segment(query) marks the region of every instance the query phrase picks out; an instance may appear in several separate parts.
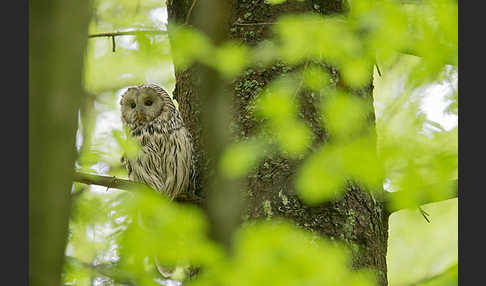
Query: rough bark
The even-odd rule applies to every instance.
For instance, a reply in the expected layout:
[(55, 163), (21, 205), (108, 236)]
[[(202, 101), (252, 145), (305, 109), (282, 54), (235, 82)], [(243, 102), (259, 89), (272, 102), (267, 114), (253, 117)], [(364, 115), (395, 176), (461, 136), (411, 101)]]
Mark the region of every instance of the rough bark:
[[(256, 172), (248, 176), (246, 191), (247, 206), (244, 212), (248, 218), (271, 217), (284, 217), (292, 220), (298, 225), (310, 231), (338, 240), (345, 241), (353, 253), (353, 268), (372, 268), (379, 273), (379, 285), (387, 285), (386, 255), (388, 232), (388, 215), (383, 206), (372, 198), (367, 191), (355, 184), (349, 184), (343, 197), (338, 200), (316, 206), (307, 206), (295, 195), (293, 179), (301, 160), (291, 160), (278, 156), (265, 159), (259, 166)], [(227, 33), (227, 38), (235, 39), (251, 46), (271, 36), (270, 24), (276, 21), (278, 17), (286, 13), (314, 12), (326, 15), (345, 12), (346, 8), (341, 0), (301, 1), (290, 1), (274, 6), (267, 4), (262, 0), (225, 1), (231, 5), (227, 23), (224, 27)], [(203, 140), (203, 132), (200, 113), (201, 107), (201, 91), (206, 83), (201, 80), (201, 67), (195, 65), (186, 69), (176, 71), (176, 87), (173, 95), (178, 102), (184, 120), (195, 140), (195, 149), (199, 155), (200, 191), (205, 189), (205, 177), (212, 172), (207, 162), (208, 155)], [(245, 108), (261, 88), (282, 73), (290, 72), (293, 68), (277, 64), (270, 68), (253, 68), (234, 81), (230, 87), (248, 83), (246, 89), (240, 92), (238, 97), (234, 91), (232, 97), (234, 109), (233, 120), (237, 123), (239, 136), (250, 136), (258, 130), (259, 124), (253, 120)], [(329, 138), (320, 125), (318, 105), (315, 99), (304, 91), (299, 94), (303, 118), (311, 126), (315, 136), (315, 145), (325, 144)], [(199, 28), (200, 22), (188, 13), (194, 0), (168, 1), (169, 23), (187, 23)], [(339, 72), (330, 67), (340, 88), (345, 88), (355, 96), (366, 98), (370, 104), (369, 124), (374, 127), (374, 112), (372, 102), (372, 71), (370, 67), (370, 84), (361, 90), (350, 90), (339, 78)], [(197, 0), (196, 5), (207, 5), (206, 1)], [(202, 191), (201, 196), (207, 195)]]
[(72, 184), (74, 163), (76, 158), (75, 139), (79, 108), (83, 94), (82, 81), (83, 60), (87, 37), (90, 7), (90, 1), (72, 1), (57, 0), (53, 1), (29, 1), (29, 157), (29, 286), (40, 285), (60, 285), (62, 266), (67, 237), (70, 208), (70, 191)]

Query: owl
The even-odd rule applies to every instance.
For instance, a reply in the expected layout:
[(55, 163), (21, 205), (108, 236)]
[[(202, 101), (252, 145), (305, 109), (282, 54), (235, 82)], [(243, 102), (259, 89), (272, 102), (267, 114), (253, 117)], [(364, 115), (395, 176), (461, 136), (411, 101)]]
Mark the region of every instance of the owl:
[(123, 95), (120, 102), (121, 108), (121, 119), (123, 124), (138, 143), (140, 148), (138, 154), (132, 158), (122, 156), (122, 163), (126, 168), (130, 180), (144, 183), (159, 191), (165, 193), (169, 198), (173, 199), (179, 194), (187, 190), (193, 173), (193, 147), (190, 133), (185, 127), (182, 119), (171, 98), (164, 89), (154, 84), (147, 84), (129, 88)]

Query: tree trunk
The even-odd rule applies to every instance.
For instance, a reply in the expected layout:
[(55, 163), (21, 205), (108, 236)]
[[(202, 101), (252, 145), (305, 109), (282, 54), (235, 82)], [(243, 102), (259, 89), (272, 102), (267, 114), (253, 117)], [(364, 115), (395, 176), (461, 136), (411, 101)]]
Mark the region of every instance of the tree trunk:
[(29, 1), (29, 163), (29, 285), (50, 286), (61, 285), (61, 275), (64, 255), (67, 239), (70, 208), (70, 190), (72, 186), (74, 163), (76, 159), (75, 141), (79, 108), (83, 94), (82, 75), (90, 11), (90, 1), (74, 1), (56, 0), (54, 1)]
[[(265, 159), (259, 166), (256, 173), (248, 176), (246, 191), (247, 206), (244, 211), (245, 215), (251, 218), (255, 218), (267, 216), (288, 218), (307, 230), (312, 231), (333, 239), (344, 241), (353, 252), (353, 268), (370, 268), (377, 271), (380, 285), (387, 285), (386, 255), (388, 232), (388, 214), (381, 203), (375, 201), (365, 189), (350, 183), (346, 189), (345, 195), (338, 200), (316, 206), (307, 206), (295, 195), (293, 179), (301, 160), (290, 160), (282, 157)], [(288, 13), (313, 12), (327, 15), (346, 12), (342, 0), (301, 1), (291, 0), (275, 6), (267, 4), (262, 0), (251, 1), (247, 0), (222, 0), (228, 5), (227, 16), (221, 29), (224, 29), (226, 38), (237, 40), (251, 46), (270, 37), (270, 26), (281, 15)], [(185, 123), (194, 137), (196, 153), (200, 156), (198, 162), (200, 195), (207, 197), (205, 190), (206, 178), (209, 171), (208, 156), (203, 135), (203, 125), (201, 120), (202, 92), (206, 83), (203, 79), (207, 76), (197, 64), (183, 70), (176, 69), (176, 87), (174, 91), (174, 97), (178, 102)], [(251, 82), (248, 89), (239, 92), (241, 96), (232, 96), (235, 111), (233, 120), (237, 123), (239, 136), (250, 136), (256, 133), (258, 125), (248, 114), (246, 107), (259, 90), (279, 75), (293, 70), (283, 65), (276, 65), (271, 68), (253, 68), (233, 82), (233, 87), (244, 82)], [(204, 19), (197, 19), (192, 10), (201, 9), (211, 1), (195, 0), (168, 1), (169, 23), (188, 23), (204, 31), (206, 27), (201, 24)], [(309, 123), (316, 137), (316, 145), (326, 144), (327, 135), (320, 125), (318, 103), (309, 93), (301, 92), (299, 96), (304, 120)], [(370, 105), (370, 124), (374, 125), (374, 111), (372, 105), (372, 70), (370, 67), (370, 81), (367, 87), (360, 90), (349, 90), (353, 95), (368, 99)], [(339, 73), (334, 70), (335, 79), (341, 88), (346, 88), (346, 84), (339, 80)], [(206, 14), (209, 19), (213, 15)]]

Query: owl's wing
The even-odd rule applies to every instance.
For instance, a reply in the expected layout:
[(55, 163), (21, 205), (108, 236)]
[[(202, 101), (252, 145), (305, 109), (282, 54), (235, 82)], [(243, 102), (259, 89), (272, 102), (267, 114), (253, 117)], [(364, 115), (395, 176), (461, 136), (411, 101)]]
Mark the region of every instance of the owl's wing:
[(124, 166), (126, 168), (128, 175), (129, 178), (131, 178), (132, 168), (130, 163), (127, 159), (125, 154), (123, 154), (121, 158), (121, 162), (122, 166)]

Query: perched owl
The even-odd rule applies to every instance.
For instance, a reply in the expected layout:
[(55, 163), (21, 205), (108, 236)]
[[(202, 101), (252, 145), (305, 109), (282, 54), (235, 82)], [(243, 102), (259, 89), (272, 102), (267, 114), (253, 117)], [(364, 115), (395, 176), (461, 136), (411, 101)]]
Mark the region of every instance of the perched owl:
[(164, 192), (172, 199), (187, 189), (192, 176), (193, 160), (193, 148), (190, 134), (185, 127), (182, 119), (171, 98), (163, 88), (153, 84), (148, 84), (129, 88), (122, 96), (121, 103), (121, 118), (124, 126), (128, 128), (132, 136), (139, 144), (140, 150), (137, 156), (133, 158), (122, 157), (122, 164), (126, 167), (130, 180), (147, 184), (160, 192)]

